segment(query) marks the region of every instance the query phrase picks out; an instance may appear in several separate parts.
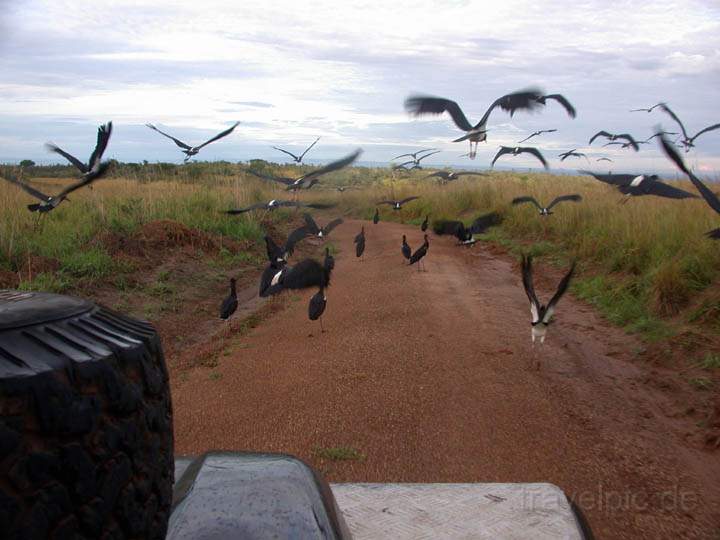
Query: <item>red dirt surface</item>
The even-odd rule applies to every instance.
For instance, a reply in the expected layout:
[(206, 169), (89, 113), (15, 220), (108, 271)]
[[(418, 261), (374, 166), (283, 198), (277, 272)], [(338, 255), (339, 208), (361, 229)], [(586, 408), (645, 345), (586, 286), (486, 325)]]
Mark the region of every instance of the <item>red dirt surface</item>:
[[(328, 295), (324, 334), (307, 317), (307, 302), (315, 290), (286, 295), (286, 308), (222, 345), (226, 350), (213, 367), (172, 371), (177, 454), (196, 454), (212, 449), (288, 452), (315, 464), (330, 481), (401, 482), (551, 482), (560, 486), (584, 509), (597, 538), (717, 538), (720, 525), (720, 454), (700, 441), (686, 393), (662, 368), (637, 361), (643, 344), (601, 320), (590, 307), (565, 296), (543, 347), (531, 348), (528, 304), (514, 260), (478, 245), (470, 249), (456, 247), (451, 239), (432, 236), (424, 274), (405, 264), (400, 253), (400, 237), (405, 233), (412, 248), (422, 243), (420, 230), (397, 224), (350, 221), (337, 228), (328, 240), (341, 248)], [(552, 295), (559, 271), (537, 261), (538, 295)], [(318, 456), (320, 449), (350, 447), (366, 457), (360, 460), (334, 461)], [(364, 262), (355, 258), (351, 239), (365, 223), (367, 242)], [(708, 408), (707, 429), (717, 423), (718, 412)], [(228, 331), (217, 321), (218, 331), (227, 337)]]

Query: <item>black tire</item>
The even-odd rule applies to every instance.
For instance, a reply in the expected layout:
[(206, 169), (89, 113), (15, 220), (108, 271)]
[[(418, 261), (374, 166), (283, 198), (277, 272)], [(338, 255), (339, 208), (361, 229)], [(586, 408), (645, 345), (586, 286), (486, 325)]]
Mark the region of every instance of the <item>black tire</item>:
[(0, 291), (0, 538), (17, 539), (53, 538), (164, 539), (171, 505), (174, 473), (172, 411), (167, 372), (159, 337), (152, 326), (77, 298), (49, 294)]

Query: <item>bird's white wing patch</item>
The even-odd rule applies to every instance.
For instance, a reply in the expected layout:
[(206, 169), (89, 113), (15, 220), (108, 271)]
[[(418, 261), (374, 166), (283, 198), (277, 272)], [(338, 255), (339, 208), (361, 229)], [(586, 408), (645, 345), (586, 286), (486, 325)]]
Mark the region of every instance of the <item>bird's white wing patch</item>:
[(544, 314), (542, 322), (545, 324), (549, 324), (550, 321), (553, 315), (555, 310), (555, 306), (550, 306)]
[(640, 176), (635, 177), (631, 182), (630, 186), (633, 187), (637, 187), (642, 183), (645, 178), (644, 175), (640, 175)]
[(534, 302), (531, 301), (530, 305), (530, 309), (532, 318), (532, 322), (535, 323), (539, 322), (539, 314), (537, 306)]
[(277, 285), (279, 281), (283, 271), (282, 270), (275, 274), (275, 275), (272, 280), (270, 285), (273, 286), (273, 285)]
[(276, 204), (276, 200), (274, 198), (273, 200), (269, 201), (268, 206), (272, 206)]

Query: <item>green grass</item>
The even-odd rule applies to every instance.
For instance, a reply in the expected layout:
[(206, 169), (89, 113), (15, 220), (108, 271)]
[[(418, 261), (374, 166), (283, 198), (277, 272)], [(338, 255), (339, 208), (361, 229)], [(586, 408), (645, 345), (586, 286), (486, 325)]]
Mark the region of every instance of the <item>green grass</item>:
[(339, 447), (319, 447), (314, 450), (314, 454), (319, 458), (334, 461), (365, 461), (366, 456), (354, 448), (341, 446)]
[(707, 353), (703, 359), (699, 362), (698, 366), (703, 369), (708, 370), (716, 370), (720, 369), (720, 355), (718, 354)]
[(692, 378), (687, 381), (695, 388), (699, 390), (708, 390), (713, 387), (713, 381), (706, 377), (695, 377), (697, 378)]

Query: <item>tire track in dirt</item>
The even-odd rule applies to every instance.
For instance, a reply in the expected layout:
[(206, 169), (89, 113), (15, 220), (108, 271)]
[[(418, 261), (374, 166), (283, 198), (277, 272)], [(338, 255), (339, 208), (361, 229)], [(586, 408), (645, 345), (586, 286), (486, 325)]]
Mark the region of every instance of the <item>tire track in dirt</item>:
[[(221, 359), (212, 379), (206, 369), (193, 369), (184, 381), (173, 380), (176, 452), (193, 455), (212, 448), (292, 453), (316, 465), (330, 481), (405, 482), (551, 482), (560, 486), (583, 507), (598, 538), (711, 538), (720, 522), (720, 487), (710, 479), (720, 477), (717, 456), (682, 443), (682, 425), (667, 419), (660, 411), (671, 406), (665, 396), (641, 384), (646, 371), (630, 362), (639, 342), (601, 320), (589, 307), (567, 297), (562, 301), (544, 348), (538, 350), (544, 361), (540, 370), (531, 369), (536, 354), (530, 346), (529, 310), (515, 262), (483, 246), (459, 249), (451, 239), (431, 236), (426, 273), (405, 265), (399, 251), (402, 233), (414, 249), (423, 241), (419, 229), (391, 223), (344, 222), (329, 239), (341, 249), (328, 293), (325, 333), (307, 319), (307, 303), (314, 290), (291, 294), (290, 306), (251, 331), (230, 355)], [(337, 462), (316, 458), (316, 448), (352, 447), (366, 456), (365, 460)], [(352, 238), (365, 223), (367, 244), (364, 262), (355, 259)], [(555, 280), (537, 284), (540, 296), (551, 295)]]

